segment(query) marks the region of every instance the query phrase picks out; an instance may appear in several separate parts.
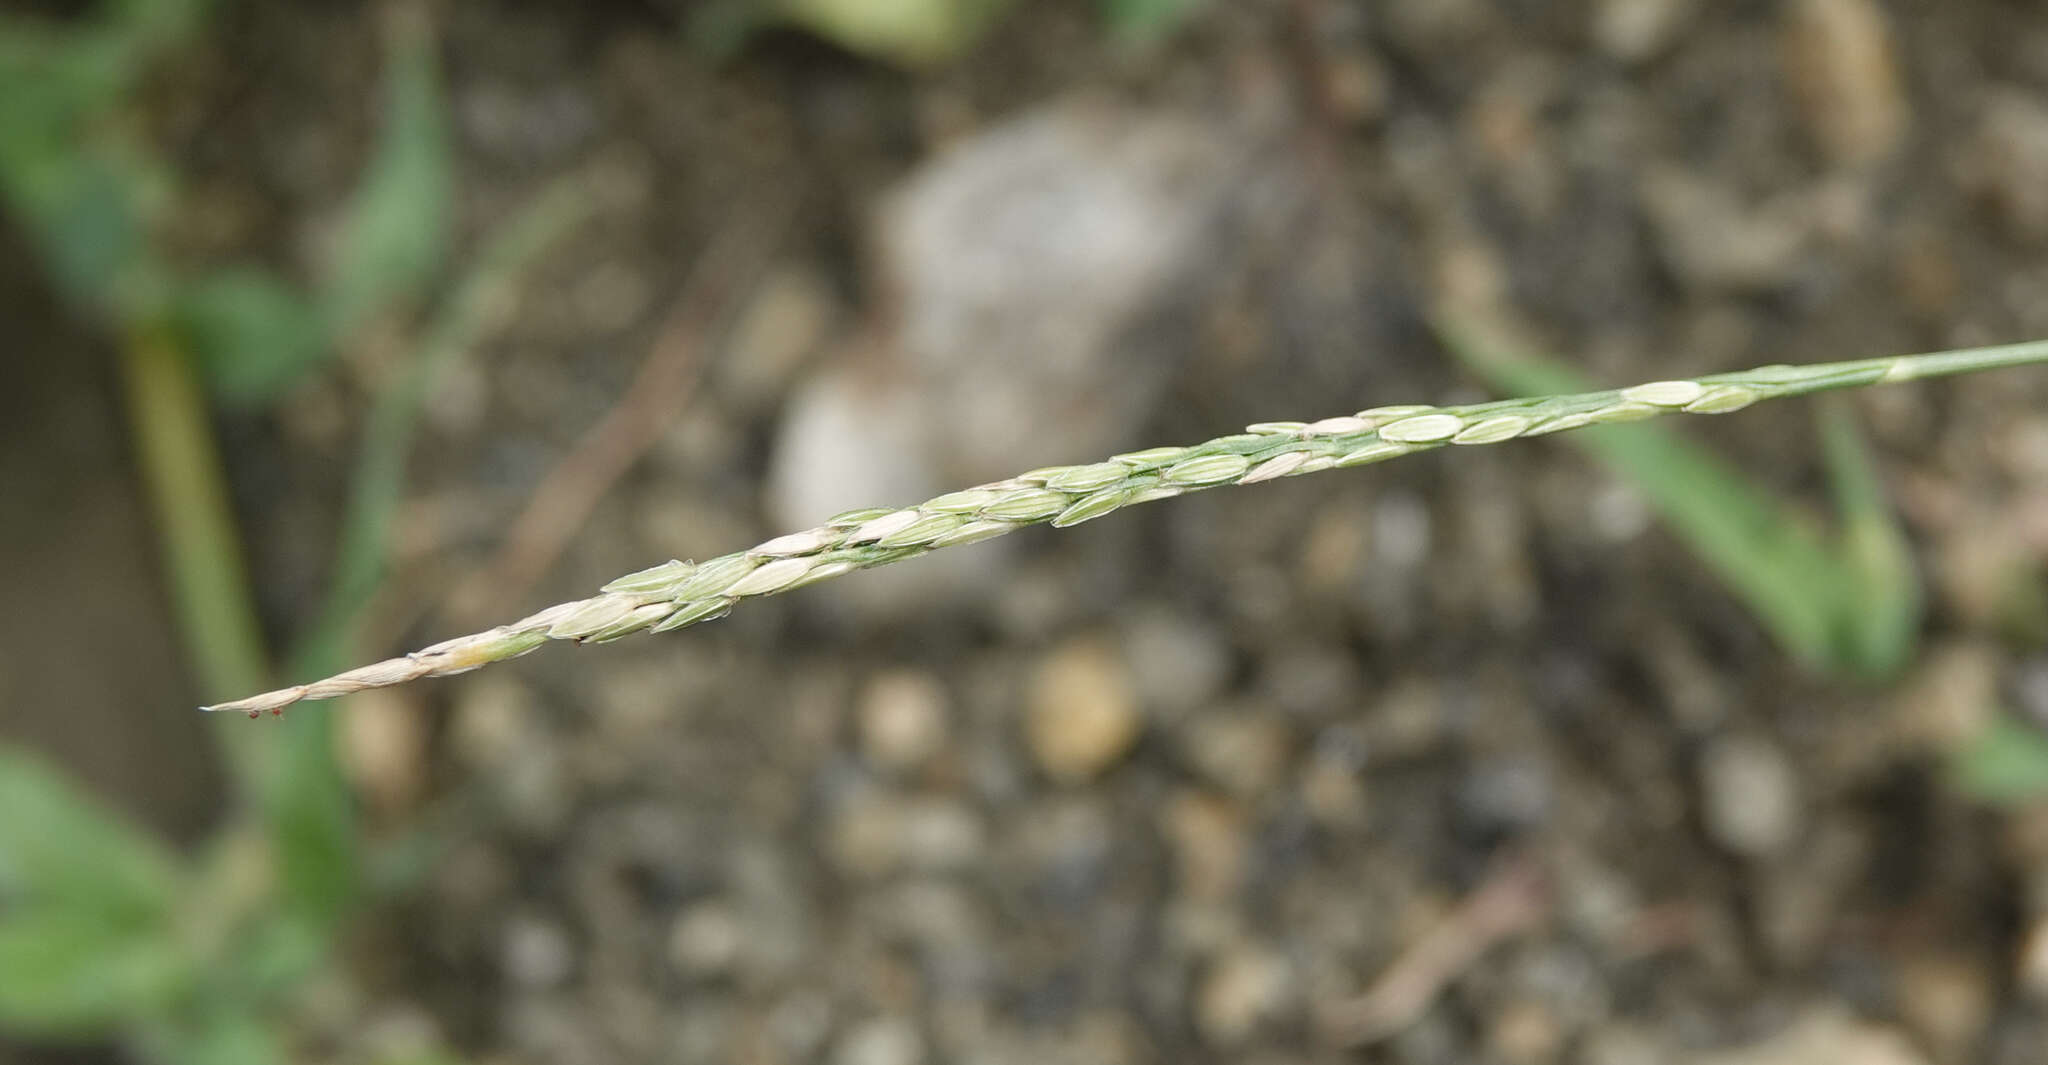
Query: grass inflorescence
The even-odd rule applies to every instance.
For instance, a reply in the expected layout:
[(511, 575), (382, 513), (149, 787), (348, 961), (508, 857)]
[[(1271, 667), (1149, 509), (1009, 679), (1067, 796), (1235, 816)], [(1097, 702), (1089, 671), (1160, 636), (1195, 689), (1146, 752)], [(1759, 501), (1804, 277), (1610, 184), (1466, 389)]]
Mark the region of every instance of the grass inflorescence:
[(1736, 411), (1763, 400), (2048, 361), (2048, 340), (2013, 345), (1800, 366), (1776, 365), (1685, 380), (1656, 381), (1627, 388), (1449, 406), (1387, 406), (1311, 422), (1268, 422), (1192, 446), (1145, 449), (1089, 464), (1043, 468), (901, 508), (848, 511), (818, 526), (699, 563), (675, 560), (614, 580), (593, 597), (550, 607), (521, 620), (327, 678), (205, 708), (218, 711), (278, 712), (295, 703), (462, 672), (527, 653), (552, 639), (601, 644), (643, 631), (663, 632), (723, 616), (744, 599), (780, 593), (858, 570), (901, 561), (944, 547), (981, 541), (1030, 525), (1070, 526), (1129, 506), (1209, 488), (1363, 465), (1449, 445), (1477, 445), (1680, 412), (1710, 414)]

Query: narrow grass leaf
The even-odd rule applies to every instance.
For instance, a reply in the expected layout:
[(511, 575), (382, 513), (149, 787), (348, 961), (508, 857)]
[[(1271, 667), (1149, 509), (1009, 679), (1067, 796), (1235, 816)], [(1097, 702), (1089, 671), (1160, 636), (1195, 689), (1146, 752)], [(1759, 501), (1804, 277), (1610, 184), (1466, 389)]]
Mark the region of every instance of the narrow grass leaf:
[(1846, 663), (1875, 680), (1891, 676), (1906, 665), (1916, 644), (1923, 602), (1922, 587), (1905, 534), (1885, 496), (1878, 472), (1848, 404), (1834, 396), (1820, 405), (1822, 445), (1842, 525), (1844, 584), (1841, 595), (1853, 605), (1844, 613), (1841, 654)]
[[(1594, 425), (1568, 438), (1631, 482), (1658, 510), (1670, 527), (1797, 659), (1818, 669), (1833, 670), (1847, 667), (1836, 636), (1859, 605), (1845, 598), (1846, 573), (1829, 549), (1806, 532), (1790, 514), (1734, 468), (1701, 447), (1658, 425)], [(1501, 389), (1515, 394), (1568, 393), (1584, 389), (1577, 376), (1552, 363), (1506, 347), (1456, 323), (1443, 323), (1439, 331), (1448, 348), (1469, 367)], [(1658, 405), (1624, 401), (1629, 414), (1657, 412)], [(1683, 398), (1660, 382), (1651, 397), (1667, 401)]]
[(185, 951), (165, 922), (118, 921), (92, 909), (58, 903), (10, 908), (0, 923), (0, 1026), (11, 1033), (45, 1037), (87, 1037), (153, 1014), (190, 987), (191, 973)]
[(1961, 790), (1983, 801), (2004, 804), (2018, 804), (2048, 797), (2048, 735), (2007, 715), (1999, 715), (1992, 724), (1958, 753), (1954, 766), (1955, 779)]
[(22, 900), (55, 902), (104, 915), (161, 913), (172, 904), (185, 878), (177, 860), (161, 843), (99, 804), (49, 763), (27, 752), (0, 746), (0, 895)]
[(364, 179), (356, 192), (323, 293), (330, 334), (343, 335), (402, 297), (421, 288), (439, 268), (446, 251), (452, 187), (448, 122), (441, 96), (433, 41), (423, 29), (401, 33), (389, 55), (384, 90), (385, 100), (379, 140)]

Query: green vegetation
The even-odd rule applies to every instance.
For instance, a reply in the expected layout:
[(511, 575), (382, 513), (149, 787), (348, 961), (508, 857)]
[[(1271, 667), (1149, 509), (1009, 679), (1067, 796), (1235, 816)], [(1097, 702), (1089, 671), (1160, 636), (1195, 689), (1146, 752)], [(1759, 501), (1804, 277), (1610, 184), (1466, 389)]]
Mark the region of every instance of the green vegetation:
[[(199, 266), (171, 261), (155, 236), (180, 197), (169, 166), (129, 132), (137, 87), (156, 57), (178, 50), (201, 24), (202, 5), (131, 0), (79, 24), (0, 19), (0, 194), (27, 229), (61, 294), (85, 319), (106, 324), (120, 350), (138, 463), (154, 499), (173, 598), (195, 671), (210, 692), (262, 685), (269, 671), (249, 596), (208, 412), (209, 399), (244, 408), (268, 406), (372, 323), (406, 319), (419, 294), (445, 287), (446, 297), (421, 308), (406, 362), (374, 402), (324, 619), (289, 657), (295, 669), (333, 669), (353, 654), (355, 618), (382, 578), (386, 536), (423, 396), (447, 366), (475, 347), (492, 323), (505, 285), (583, 213), (572, 189), (554, 188), (517, 213), (458, 276), (447, 277), (451, 188), (448, 133), (431, 38), (406, 26), (392, 40), (378, 141), (326, 270), (306, 283), (252, 265)], [(281, 1025), (300, 991), (325, 973), (339, 926), (368, 899), (367, 871), (403, 865), (406, 854), (363, 851), (350, 796), (333, 755), (331, 723), (308, 718), (270, 735), (216, 729), (238, 788), (235, 813), (197, 855), (184, 857), (90, 801), (59, 773), (25, 751), (0, 749), (0, 1031), (47, 1039), (118, 1039), (151, 1060), (229, 1065), (289, 1060)]]
[[(1912, 657), (1922, 595), (1902, 534), (1885, 499), (1862, 438), (1847, 408), (1831, 403), (1821, 406), (1821, 442), (1839, 512), (1839, 532), (1824, 537), (1734, 466), (1671, 428), (1659, 425), (1611, 425), (1591, 428), (1569, 439), (1630, 482), (1657, 510), (1671, 528), (1747, 607), (1793, 657), (1819, 671), (1878, 679), (1894, 675)], [(1446, 323), (1440, 331), (1448, 347), (1467, 367), (1509, 392), (1568, 392), (1586, 388), (1583, 380), (1553, 361), (1513, 349), (1466, 323)]]
[[(306, 278), (247, 263), (176, 262), (158, 236), (181, 200), (175, 171), (135, 133), (138, 90), (160, 57), (183, 48), (204, 25), (203, 0), (125, 0), (78, 24), (0, 18), (0, 194), (26, 231), (52, 283), (83, 320), (102, 323), (120, 354), (138, 463), (156, 503), (165, 569), (195, 672), (210, 698), (260, 690), (275, 679), (252, 609), (209, 407), (267, 408), (375, 326), (401, 337), (405, 356), (372, 398), (325, 601), (314, 625), (284, 659), (293, 675), (334, 674), (358, 653), (357, 618), (385, 579), (386, 543), (423, 401), (439, 378), (490, 332), (504, 291), (586, 208), (570, 186), (547, 190), (458, 257), (450, 223), (455, 180), (433, 40), (419, 27), (400, 25), (391, 41), (376, 142), (328, 261)], [(1726, 461), (1665, 426), (1606, 424), (1673, 411), (1723, 412), (1777, 396), (2048, 359), (2048, 344), (1737, 374), (1596, 392), (1555, 365), (1453, 325), (1444, 337), (1467, 365), (1511, 394), (1561, 394), (1453, 407), (1380, 408), (1313, 423), (1271, 423), (1189, 447), (1149, 449), (1082, 466), (1042, 469), (905, 508), (868, 509), (704, 563), (670, 562), (618, 580), (596, 597), (327, 681), (221, 705), (256, 711), (510, 658), (555, 638), (594, 643), (719, 617), (740, 601), (1038, 524), (1066, 526), (1186, 492), (1363, 464), (1453, 444), (1481, 444), (1561, 430), (1637, 487), (1681, 539), (1794, 659), (1827, 676), (1887, 679), (1912, 661), (1921, 616), (1922, 586), (1853, 417), (1840, 403), (1820, 407), (1819, 441), (1837, 506), (1833, 529), (1820, 532)], [(213, 721), (235, 781), (235, 807), (212, 839), (185, 855), (106, 809), (39, 757), (0, 745), (0, 1031), (42, 1040), (117, 1041), (148, 1060), (229, 1065), (289, 1060), (289, 1016), (309, 985), (337, 977), (332, 955), (341, 927), (433, 841), (367, 848), (333, 752), (332, 717), (307, 713), (271, 730)], [(855, 50), (912, 66), (956, 57), (999, 19), (1008, 0), (906, 0), (875, 21), (875, 7), (836, 0), (705, 4), (704, 25), (741, 38), (770, 21), (797, 24)], [(2031, 801), (2048, 794), (2048, 738), (2002, 715), (1956, 758), (1957, 785), (1988, 802)], [(1131, 41), (1163, 36), (1194, 6), (1191, 0), (1104, 0), (1103, 23)]]
[[(713, 0), (692, 11), (691, 34), (700, 47), (714, 54), (733, 54), (757, 33), (781, 24), (799, 27), (848, 50), (906, 68), (924, 68), (955, 59), (982, 39), (1014, 4), (1012, 0)], [(1144, 45), (1164, 38), (1189, 17), (1204, 0), (1099, 0), (1100, 18), (1109, 35), (1125, 44)]]

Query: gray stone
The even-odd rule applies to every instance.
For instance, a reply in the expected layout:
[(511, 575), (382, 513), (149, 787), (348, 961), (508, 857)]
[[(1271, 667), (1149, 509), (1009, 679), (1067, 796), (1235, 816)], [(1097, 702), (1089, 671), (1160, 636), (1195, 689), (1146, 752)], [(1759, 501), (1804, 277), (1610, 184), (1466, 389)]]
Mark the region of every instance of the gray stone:
[(1802, 822), (1802, 798), (1798, 772), (1780, 746), (1760, 737), (1732, 735), (1715, 738), (1703, 753), (1699, 767), (1704, 819), (1708, 832), (1717, 843), (1740, 856), (1760, 858), (1782, 854), (1799, 838)]

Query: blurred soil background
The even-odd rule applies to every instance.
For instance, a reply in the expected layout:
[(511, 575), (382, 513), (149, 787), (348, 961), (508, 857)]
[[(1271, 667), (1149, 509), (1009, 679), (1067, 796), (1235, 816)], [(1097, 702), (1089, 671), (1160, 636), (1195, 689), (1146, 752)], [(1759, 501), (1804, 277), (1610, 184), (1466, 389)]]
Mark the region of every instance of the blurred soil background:
[[(59, 763), (124, 814), (192, 849), (235, 815), (217, 732), (328, 723), (364, 846), (430, 841), (339, 925), (330, 959), (263, 1014), (290, 1061), (1003, 1063), (1278, 1062), (2039, 1065), (2048, 1054), (2048, 769), (2009, 768), (2048, 726), (2048, 377), (2025, 370), (1852, 397), (1925, 585), (1912, 653), (1882, 684), (1800, 666), (1658, 519), (1642, 492), (1557, 439), (1470, 449), (1161, 503), (1063, 532), (1036, 530), (760, 602), (691, 632), (539, 654), (474, 675), (293, 710), (284, 725), (200, 718), (189, 707), (223, 696), (188, 666), (116, 365), (133, 334), (65, 303), (17, 213), (0, 232), (0, 634), (0, 735)], [(177, 176), (180, 198), (149, 236), (181, 270), (251, 262), (295, 280), (321, 275), (374, 144), (394, 39), (430, 40), (445, 111), (452, 257), (467, 259), (545, 189), (573, 200), (574, 221), (489, 294), (487, 324), (429, 383), (384, 544), (387, 574), (353, 614), (349, 658), (371, 659), (518, 616), (660, 560), (715, 556), (855, 506), (902, 503), (1024, 469), (1388, 403), (1470, 401), (1492, 394), (1435, 339), (1433, 315), (1482, 318), (1603, 384), (2048, 336), (2048, 15), (2023, 0), (1642, 0), (791, 5), (643, 1), (576, 4), (223, 4), (151, 66), (123, 121)], [(209, 408), (264, 637), (282, 649), (320, 617), (369, 414), (447, 278), (368, 319), (264, 399)], [(1832, 519), (1813, 404), (1789, 403), (1681, 426), (1818, 527)], [(157, 1060), (113, 1022), (17, 1036), (0, 1061)], [(59, 25), (94, 15), (56, 2), (32, 13)]]

